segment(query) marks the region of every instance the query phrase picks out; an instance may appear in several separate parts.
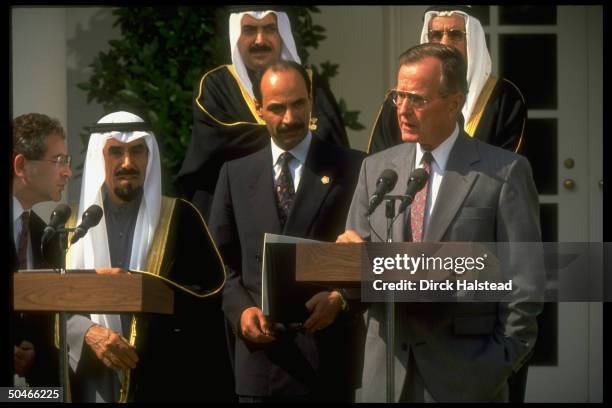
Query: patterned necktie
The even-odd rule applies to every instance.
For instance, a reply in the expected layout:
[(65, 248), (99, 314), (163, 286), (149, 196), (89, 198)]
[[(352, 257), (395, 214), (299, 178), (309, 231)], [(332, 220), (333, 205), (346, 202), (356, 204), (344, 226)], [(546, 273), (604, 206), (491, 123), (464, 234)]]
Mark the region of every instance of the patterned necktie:
[(30, 211), (24, 211), (20, 217), (22, 225), (21, 226), (21, 232), (19, 237), (18, 250), (18, 255), (19, 269), (27, 269), (27, 251), (29, 239), (29, 221)]
[(426, 207), (427, 199), (431, 177), (431, 162), (433, 158), (430, 152), (425, 152), (421, 160), (423, 164), (423, 168), (429, 175), (428, 180), (424, 188), (417, 193), (411, 206), (410, 218), (411, 220), (412, 242), (421, 242), (423, 237), (424, 217)]
[(289, 167), (289, 163), (293, 156), (288, 152), (284, 152), (279, 157), (278, 162), (281, 166), (281, 170), (279, 175), (275, 182), (275, 189), (277, 197), (277, 203), (279, 212), (279, 216), (281, 224), (281, 228), (284, 226), (292, 207), (295, 196), (293, 181)]

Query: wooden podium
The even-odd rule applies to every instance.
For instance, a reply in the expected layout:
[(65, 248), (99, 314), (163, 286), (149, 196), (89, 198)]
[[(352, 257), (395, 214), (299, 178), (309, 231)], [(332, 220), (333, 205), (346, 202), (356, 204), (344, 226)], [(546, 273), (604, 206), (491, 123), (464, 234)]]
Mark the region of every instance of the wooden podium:
[(64, 402), (68, 402), (68, 369), (66, 335), (66, 312), (105, 313), (124, 313), (122, 312), (173, 314), (174, 292), (160, 280), (146, 275), (118, 274), (97, 274), (93, 271), (68, 271), (64, 274), (47, 270), (13, 273), (13, 306), (16, 311), (60, 312), (60, 380), (64, 390)]
[(13, 284), (14, 310), (19, 311), (78, 312), (113, 313), (131, 312), (136, 313), (143, 312), (167, 314), (173, 314), (173, 291), (160, 280), (145, 275), (117, 274), (113, 275), (90, 272), (68, 272), (64, 274), (49, 272), (27, 272), (15, 273), (13, 277)]
[(296, 254), (295, 271), (296, 282), (305, 282), (323, 284), (328, 286), (349, 287), (356, 287), (360, 286), (362, 277), (361, 272), (363, 252), (365, 251), (365, 243), (361, 244), (310, 243), (299, 243), (295, 245)]
[[(280, 239), (279, 254), (284, 250), (294, 251), (295, 257), (293, 266), (295, 271), (295, 282), (299, 284), (319, 284), (327, 287), (346, 288), (354, 288), (351, 297), (355, 297), (357, 288), (361, 289), (362, 279), (367, 280), (373, 279), (372, 274), (362, 273), (364, 264), (369, 262), (373, 254), (384, 254), (380, 249), (386, 246), (396, 253), (403, 253), (418, 257), (423, 254), (454, 254), (473, 253), (482, 253), (482, 249), (478, 243), (466, 242), (442, 243), (438, 242), (424, 243), (403, 242), (399, 243), (341, 243), (307, 242), (283, 243)], [(386, 396), (387, 402), (395, 402), (395, 370), (394, 366), (395, 334), (395, 294), (391, 291), (385, 291), (385, 317), (386, 327), (385, 334), (387, 346), (386, 355)], [(489, 261), (493, 261), (494, 257), (489, 257)], [(273, 260), (269, 263), (274, 264)]]

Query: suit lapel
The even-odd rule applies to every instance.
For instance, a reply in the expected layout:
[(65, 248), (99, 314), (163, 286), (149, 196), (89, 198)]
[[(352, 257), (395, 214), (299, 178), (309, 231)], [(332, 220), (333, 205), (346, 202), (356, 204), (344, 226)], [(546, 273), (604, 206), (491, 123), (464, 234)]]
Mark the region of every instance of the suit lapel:
[(329, 151), (323, 148), (322, 143), (313, 135), (311, 144), (306, 161), (304, 164), (300, 181), (293, 206), (286, 223), (284, 233), (291, 236), (302, 236), (308, 232), (310, 226), (318, 213), (320, 208), (336, 179), (332, 166), (326, 164), (333, 163), (334, 157), (329, 157)]
[[(398, 154), (391, 160), (392, 168), (398, 175), (398, 179), (395, 187), (390, 194), (402, 195), (405, 193), (408, 179), (414, 169), (415, 153), (415, 143), (405, 143), (402, 145), (403, 149), (398, 149)], [(403, 214), (398, 217), (393, 226), (393, 238), (395, 242), (403, 242), (409, 239), (407, 225), (409, 219), (410, 207), (407, 207)], [(396, 213), (400, 204), (399, 199), (396, 203)], [(384, 221), (386, 227), (386, 218)], [(384, 203), (380, 205), (385, 205)]]
[(471, 171), (472, 164), (480, 160), (478, 152), (474, 142), (468, 139), (468, 136), (464, 132), (460, 132), (455, 144), (451, 150), (444, 175), (438, 193), (433, 211), (425, 233), (424, 241), (440, 241), (444, 235), (448, 227), (463, 203), (473, 184), (478, 176), (477, 172)]
[[(253, 210), (253, 219), (259, 224), (262, 231), (279, 234), (281, 232), (273, 183), (272, 155), (269, 148), (265, 148), (253, 156), (253, 170), (248, 181), (247, 193), (250, 206)], [(256, 171), (256, 169), (262, 169), (262, 171)]]

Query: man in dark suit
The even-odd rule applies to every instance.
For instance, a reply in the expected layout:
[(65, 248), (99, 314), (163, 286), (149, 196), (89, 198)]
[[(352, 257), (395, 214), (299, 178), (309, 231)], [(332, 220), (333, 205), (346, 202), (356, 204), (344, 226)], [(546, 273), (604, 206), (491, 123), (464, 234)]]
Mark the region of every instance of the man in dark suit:
[[(46, 224), (32, 209), (33, 205), (46, 201), (59, 201), (63, 190), (72, 174), (70, 167), (70, 157), (67, 152), (64, 131), (59, 121), (42, 114), (30, 113), (15, 118), (12, 124), (13, 150), (12, 162), (13, 174), (12, 187), (13, 215), (13, 235), (19, 269), (36, 269), (58, 267), (62, 265), (58, 237), (54, 237), (45, 247), (43, 253), (41, 249), (41, 239)], [(54, 315), (46, 313), (15, 313), (14, 318), (14, 358), (15, 374), (24, 377), (30, 386), (44, 386), (59, 385), (58, 372), (59, 357), (54, 345)]]
[(295, 330), (285, 326), (282, 332), (263, 313), (261, 307), (261, 264), (264, 233), (274, 233), (329, 241), (335, 239), (335, 233), (343, 231), (343, 219), (347, 214), (363, 153), (332, 145), (313, 136), (308, 128), (311, 109), (310, 80), (304, 68), (295, 62), (281, 61), (270, 66), (262, 77), (257, 112), (265, 122), (272, 141), (270, 146), (243, 158), (228, 162), (222, 167), (214, 197), (210, 221), (211, 230), (228, 268), (228, 279), (223, 295), (223, 309), (236, 334), (235, 355), (236, 390), (240, 401), (303, 401), (324, 400), (351, 401), (354, 383), (349, 380), (349, 348), (345, 345), (352, 333), (350, 319), (345, 311), (346, 303), (338, 290), (313, 289), (302, 299), (307, 317), (301, 329)]
[[(207, 221), (209, 218), (213, 196), (221, 167), (224, 162), (240, 158), (269, 146), (269, 138), (264, 121), (256, 114), (255, 102), (258, 97), (256, 84), (267, 66), (282, 59), (301, 63), (292, 31), (290, 14), (275, 7), (267, 6), (245, 6), (234, 8), (229, 18), (229, 34), (231, 54), (231, 64), (218, 66), (204, 74), (195, 84), (193, 103), (193, 127), (190, 143), (177, 178), (177, 185), (185, 196), (198, 208)], [(339, 107), (327, 83), (315, 72), (308, 69), (311, 82), (312, 119), (309, 123), (314, 135), (325, 141), (345, 147), (349, 144)]]
[[(427, 185), (416, 196), (410, 208), (393, 226), (393, 241), (415, 241), (534, 242), (540, 240), (538, 199), (529, 164), (524, 157), (469, 137), (457, 124), (466, 93), (465, 62), (457, 50), (441, 44), (423, 44), (408, 50), (401, 56), (397, 84), (392, 96), (397, 110), (397, 120), (405, 143), (372, 155), (364, 161), (346, 225), (347, 231), (338, 238), (339, 242), (377, 241), (376, 231), (384, 231), (387, 225), (383, 206), (378, 207), (368, 220), (365, 215), (369, 198), (375, 189), (377, 177), (387, 168), (398, 173), (397, 185), (389, 194), (402, 194), (409, 176), (416, 167), (423, 167), (429, 174)], [(439, 401), (508, 401), (508, 378), (522, 366), (534, 346), (537, 335), (537, 317), (542, 304), (512, 301), (507, 303), (408, 303), (396, 305), (395, 391), (394, 401), (430, 402)], [(386, 340), (383, 336), (385, 321), (384, 304), (376, 303), (368, 310), (368, 331), (365, 349), (361, 396), (363, 401), (384, 401), (386, 383), (384, 374)], [(503, 266), (517, 273), (517, 257), (511, 257)], [(516, 278), (517, 289), (521, 294), (525, 288)]]

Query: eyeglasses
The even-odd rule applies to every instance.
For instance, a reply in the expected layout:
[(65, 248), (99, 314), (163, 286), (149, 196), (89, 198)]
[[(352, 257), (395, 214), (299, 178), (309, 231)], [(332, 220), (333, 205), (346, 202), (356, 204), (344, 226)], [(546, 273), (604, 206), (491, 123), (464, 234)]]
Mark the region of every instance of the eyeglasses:
[(456, 29), (450, 29), (448, 30), (429, 30), (427, 35), (429, 42), (437, 43), (441, 42), (445, 33), (448, 38), (451, 42), (457, 42), (461, 41), (465, 38), (466, 32)]
[(52, 159), (46, 159), (32, 160), (28, 159), (28, 160), (33, 161), (45, 161), (53, 163), (58, 167), (63, 166), (68, 166), (68, 168), (71, 164), (71, 156), (69, 155), (59, 155)]
[(396, 107), (401, 107), (403, 103), (407, 100), (412, 107), (416, 109), (422, 109), (426, 107), (432, 100), (427, 99), (420, 95), (403, 91), (397, 90), (391, 90), (390, 93), (392, 101)]

